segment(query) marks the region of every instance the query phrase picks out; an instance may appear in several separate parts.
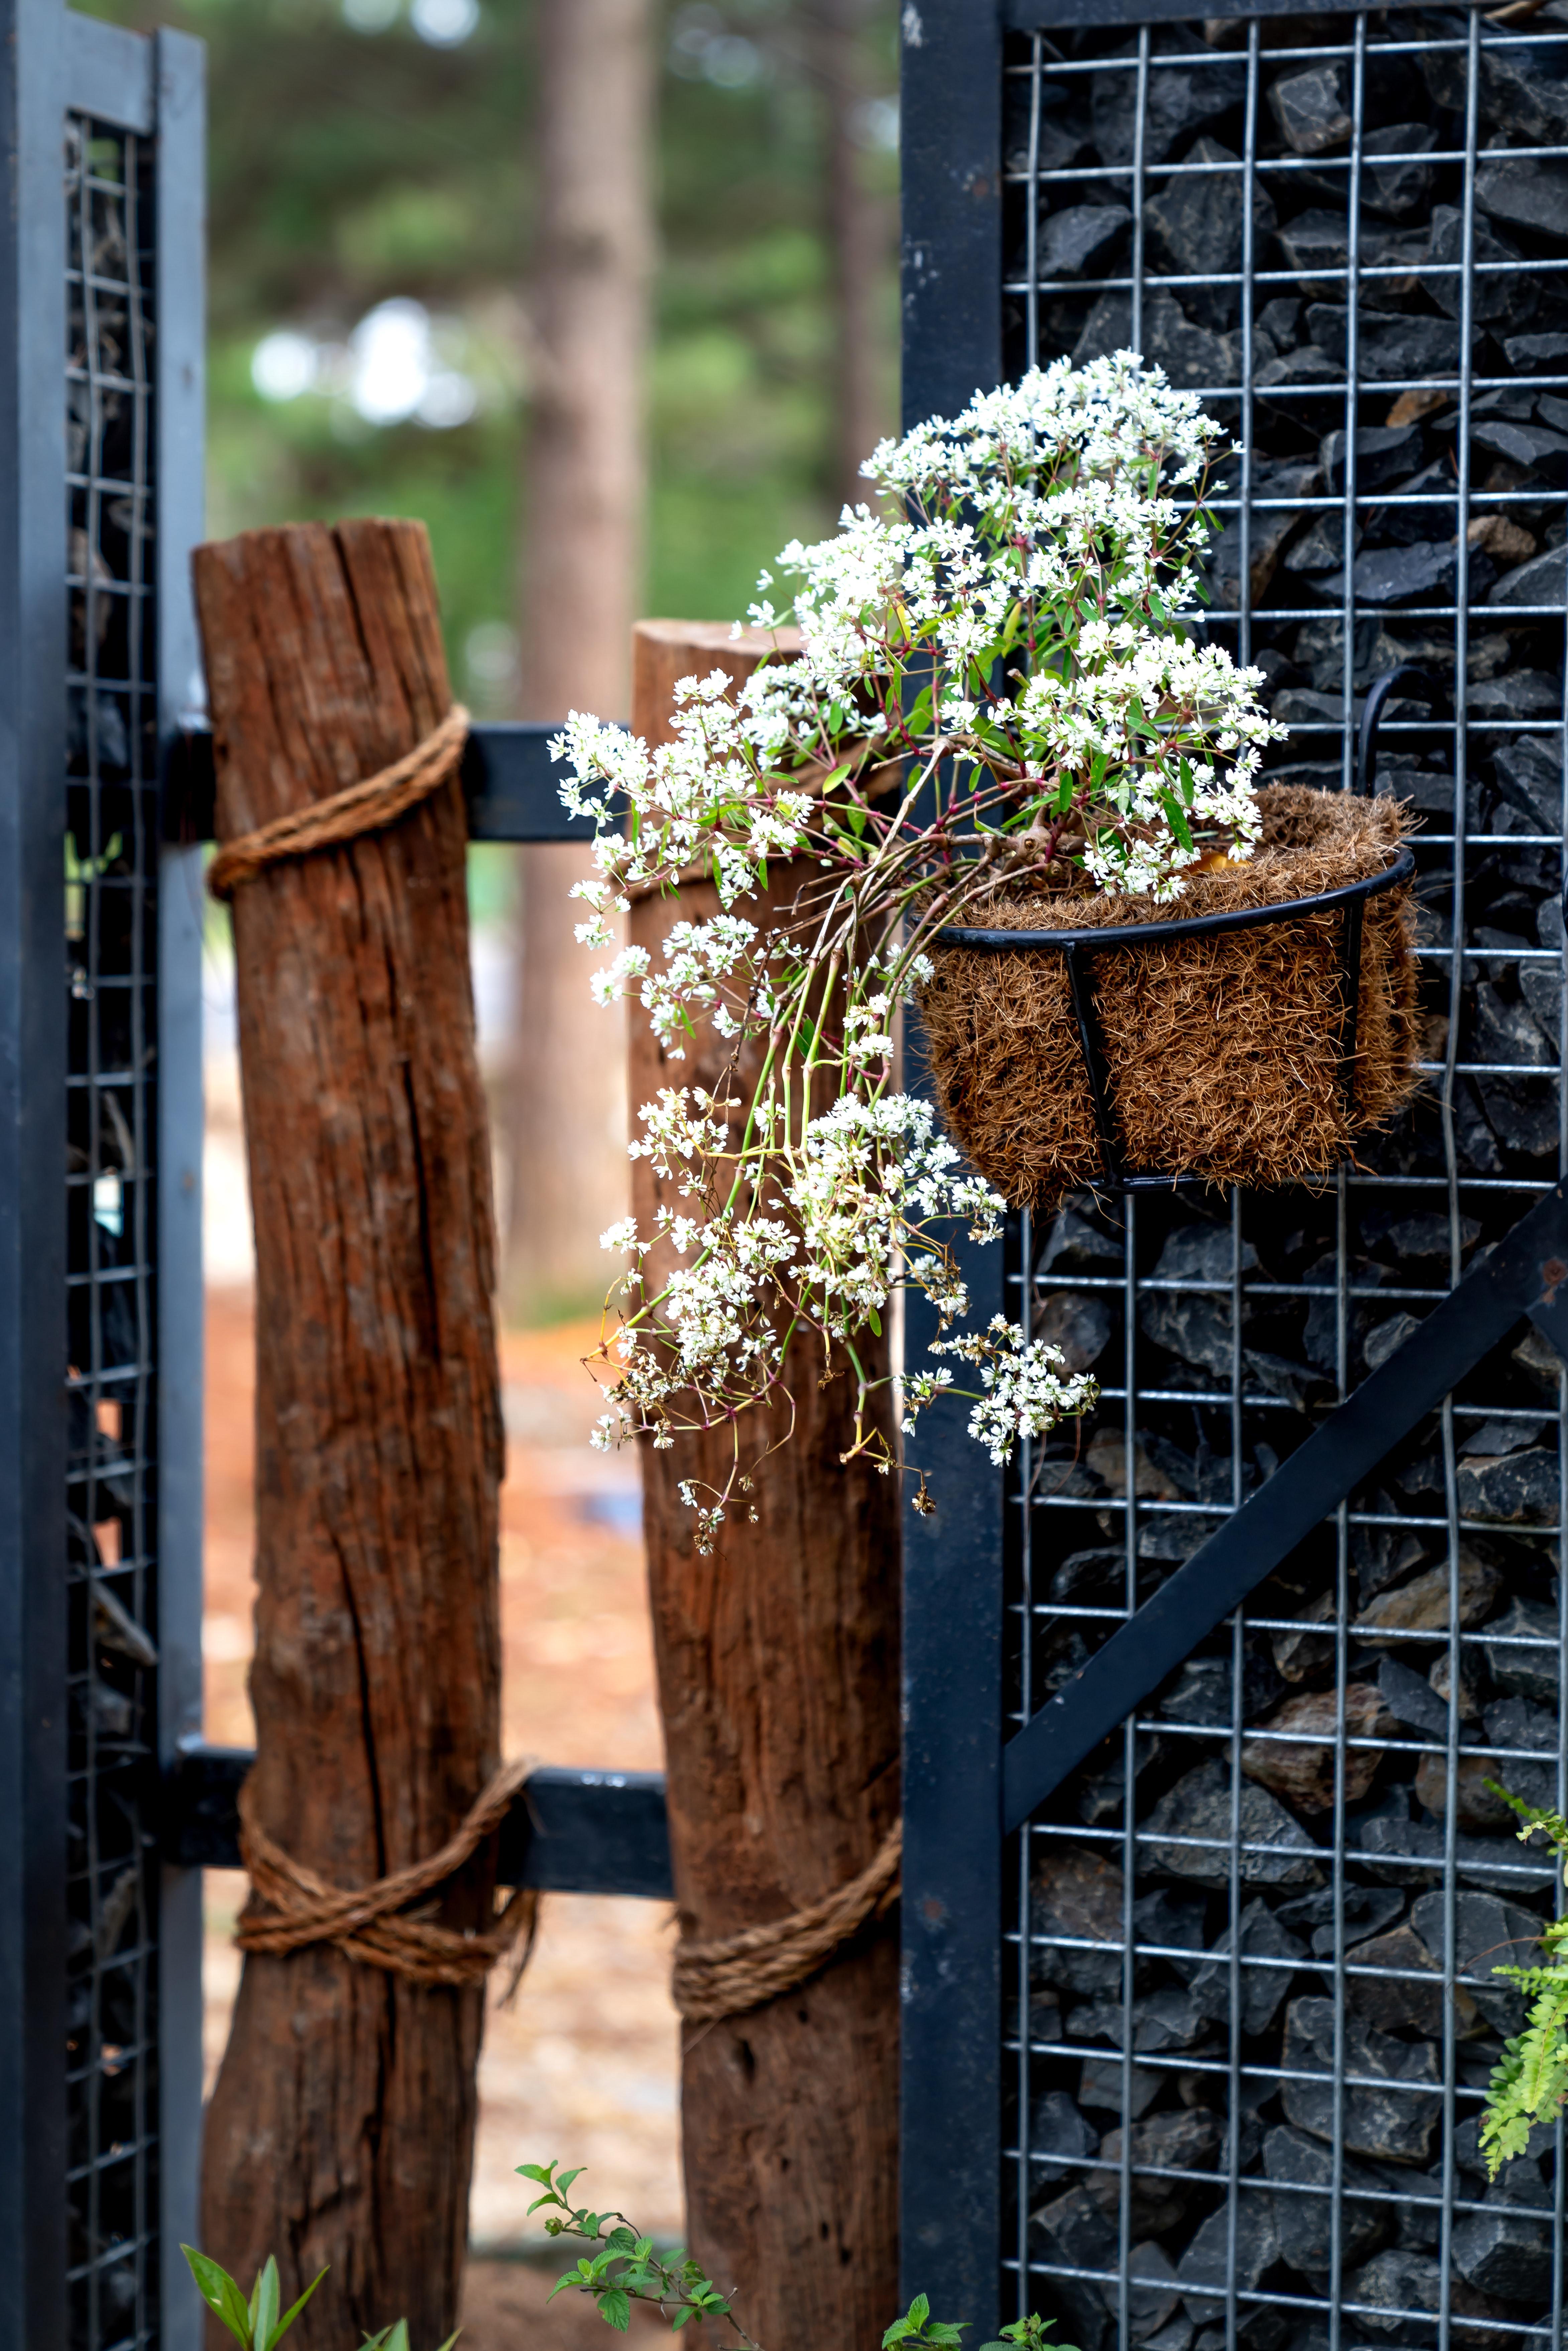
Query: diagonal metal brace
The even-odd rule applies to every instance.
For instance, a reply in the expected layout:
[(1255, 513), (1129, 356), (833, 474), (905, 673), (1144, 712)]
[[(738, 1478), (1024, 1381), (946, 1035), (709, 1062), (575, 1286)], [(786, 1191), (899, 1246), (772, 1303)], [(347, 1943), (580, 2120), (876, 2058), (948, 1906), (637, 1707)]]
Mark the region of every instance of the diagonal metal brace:
[(1156, 1592), (1006, 1746), (1002, 1759), (1003, 1833), (1017, 1830), (1112, 1730), (1325, 1519), (1520, 1320), (1528, 1315), (1568, 1362), (1568, 1183), (1559, 1182), (1464, 1279), (1419, 1327)]

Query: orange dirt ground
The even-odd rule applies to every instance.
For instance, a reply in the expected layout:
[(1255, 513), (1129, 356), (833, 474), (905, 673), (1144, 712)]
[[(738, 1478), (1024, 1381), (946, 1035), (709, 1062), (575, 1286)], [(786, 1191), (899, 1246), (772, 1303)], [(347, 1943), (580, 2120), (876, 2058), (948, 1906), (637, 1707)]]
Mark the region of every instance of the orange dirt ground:
[[(470, 2231), (480, 2257), (471, 2266), (462, 2351), (569, 2351), (609, 2339), (591, 2305), (565, 2295), (546, 2314), (547, 2271), (504, 2256), (539, 2245), (538, 2225), (526, 2220), (528, 2185), (512, 2176), (517, 2163), (555, 2158), (590, 2167), (583, 2193), (617, 2206), (662, 2240), (680, 2236), (677, 2023), (666, 1989), (673, 1928), (665, 1907), (628, 1899), (547, 1897), (536, 1954), (510, 2009), (492, 2005), (480, 2073), (481, 2112)], [(586, 1439), (599, 1404), (580, 1361), (596, 1331), (591, 1326), (506, 1334), (501, 1355), (509, 1450), (501, 1536), (505, 1751), (554, 1763), (656, 1770), (662, 1761), (632, 1461), (592, 1453)], [(205, 1733), (218, 1743), (253, 1743), (246, 1677), (252, 1639), (252, 1301), (248, 1289), (210, 1290), (207, 1322)], [(239, 1969), (227, 1936), (244, 1886), (237, 1874), (210, 1873), (206, 1886), (205, 2042), (210, 2079), (222, 2050)]]

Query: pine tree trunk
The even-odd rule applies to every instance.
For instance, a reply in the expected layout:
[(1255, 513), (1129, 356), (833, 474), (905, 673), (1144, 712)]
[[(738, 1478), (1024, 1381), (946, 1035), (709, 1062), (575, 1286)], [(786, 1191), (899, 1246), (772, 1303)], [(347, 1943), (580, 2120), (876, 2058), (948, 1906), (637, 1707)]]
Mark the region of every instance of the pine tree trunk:
[[(427, 1856), (450, 1834), (498, 1762), (497, 1493), (502, 1467), (488, 1147), (474, 1047), (461, 797), (455, 778), (392, 827), (271, 869), (237, 891), (234, 904), (241, 1063), (256, 1253), (256, 1646), (251, 1676), (260, 1823), (284, 1849), (335, 1884), (351, 1887)], [(290, 2341), (303, 2351), (330, 2351), (406, 2314), (415, 2345), (432, 2346), (455, 2325), (465, 2236), (483, 1998), (477, 1991), (425, 1990), (318, 1947), (285, 1957), (249, 1956), (205, 2130), (203, 2244), (246, 2282), (276, 2252), (288, 2300), (326, 2263), (332, 2271)], [(361, 521), (258, 531), (197, 551), (196, 587), (214, 716), (219, 839), (228, 839), (375, 772), (426, 736), (450, 705), (428, 544), (420, 524)], [(457, 1928), (483, 1924), (492, 1903), (494, 1858), (482, 1853), (445, 1891), (436, 1916)]]
[[(559, 721), (573, 707), (618, 720), (628, 711), (627, 648), (639, 590), (645, 491), (643, 383), (653, 253), (651, 162), (654, 39), (651, 0), (539, 0), (537, 133), (538, 228), (530, 308), (536, 359), (523, 489), (523, 545), (519, 588), (523, 716)], [(509, 1311), (536, 1316), (601, 1299), (609, 1274), (598, 1235), (625, 1212), (623, 1023), (591, 1000), (589, 961), (574, 933), (585, 909), (569, 894), (572, 882), (593, 869), (584, 851), (543, 844), (521, 851), (514, 1040), (504, 1116), (507, 1165), (506, 1293)]]
[[(756, 1490), (732, 1506), (715, 1558), (696, 1554), (693, 1516), (675, 1490), (684, 1478), (723, 1484), (731, 1454), (727, 1436), (678, 1437), (672, 1450), (643, 1449), (646, 1529), (677, 1900), (684, 1933), (706, 1940), (783, 1917), (832, 1891), (868, 1865), (899, 1812), (897, 1480), (839, 1460), (852, 1434), (852, 1385), (842, 1378), (823, 1388), (809, 1345), (792, 1359), (793, 1437), (779, 1409), (742, 1423), (742, 1448)], [(771, 2350), (863, 2351), (879, 2341), (897, 2295), (897, 1947), (893, 1934), (873, 1932), (793, 1994), (727, 2021), (683, 2031), (683, 2138), (690, 2242), (721, 2284), (734, 2289), (747, 2331)], [(634, 651), (633, 728), (653, 741), (665, 738), (674, 678), (721, 665), (738, 680), (754, 666), (762, 641), (733, 642), (725, 627), (641, 623)], [(631, 1060), (632, 1103), (648, 1102), (661, 1086), (716, 1085), (729, 1050), (704, 1030), (673, 1065), (634, 1013)], [(718, 911), (713, 885), (701, 882), (633, 906), (631, 937), (655, 954), (670, 924)], [(640, 1228), (651, 1232), (659, 1184), (640, 1159), (633, 1191)], [(799, 882), (788, 870), (773, 878), (772, 901), (786, 904)]]

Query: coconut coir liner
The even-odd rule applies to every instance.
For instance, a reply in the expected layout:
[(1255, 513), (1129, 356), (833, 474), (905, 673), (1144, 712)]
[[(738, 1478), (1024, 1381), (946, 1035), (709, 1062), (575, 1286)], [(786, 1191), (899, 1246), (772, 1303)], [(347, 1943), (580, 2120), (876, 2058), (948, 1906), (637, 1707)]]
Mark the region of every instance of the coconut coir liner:
[[(1364, 899), (1353, 1114), (1347, 1121), (1342, 1080), (1343, 907), (1229, 933), (1097, 954), (1091, 966), (1106, 1053), (1114, 1123), (1125, 1168), (1263, 1188), (1322, 1176), (1347, 1155), (1353, 1135), (1385, 1123), (1416, 1089), (1419, 1044), (1412, 891), (1405, 884)], [(1012, 1207), (1040, 1208), (1103, 1176), (1102, 1159), (1063, 957), (1056, 953), (989, 953), (949, 947), (932, 954), (936, 974), (920, 998), (938, 1102), (950, 1133)], [(1081, 929), (1158, 921), (1301, 898), (1375, 873), (1388, 864), (1407, 828), (1400, 803), (1284, 786), (1260, 789), (1264, 833), (1250, 861), (1193, 876), (1176, 907), (1093, 892), (1001, 893), (963, 913), (970, 927)]]

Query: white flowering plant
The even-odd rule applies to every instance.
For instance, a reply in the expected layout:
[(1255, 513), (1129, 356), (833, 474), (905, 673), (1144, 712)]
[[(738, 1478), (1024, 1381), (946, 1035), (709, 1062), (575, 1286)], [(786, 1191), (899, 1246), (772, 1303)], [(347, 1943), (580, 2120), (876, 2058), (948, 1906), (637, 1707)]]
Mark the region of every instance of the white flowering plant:
[[(785, 549), (800, 649), (780, 646), (737, 688), (723, 670), (678, 684), (671, 740), (655, 747), (582, 713), (553, 742), (567, 808), (597, 821), (597, 874), (576, 887), (590, 911), (577, 935), (592, 948), (614, 946), (610, 914), (700, 874), (715, 884), (719, 912), (670, 927), (658, 964), (644, 947), (624, 947), (593, 981), (601, 1000), (634, 999), (675, 1062), (702, 1026), (729, 1044), (727, 1075), (713, 1092), (674, 1086), (645, 1108), (632, 1145), (684, 1205), (661, 1207), (653, 1232), (619, 1224), (604, 1244), (631, 1257), (602, 1354), (615, 1373), (599, 1442), (729, 1426), (736, 1467), (724, 1485), (686, 1491), (708, 1549), (742, 1479), (738, 1416), (781, 1395), (787, 1348), (808, 1340), (858, 1384), (852, 1458), (894, 1468), (868, 1349), (898, 1286), (923, 1290), (936, 1311), (940, 1365), (904, 1375), (902, 1427), (946, 1392), (969, 1400), (971, 1431), (998, 1462), (1092, 1403), (1095, 1384), (1016, 1324), (959, 1330), (969, 1306), (948, 1238), (956, 1223), (982, 1243), (998, 1238), (1004, 1203), (963, 1165), (926, 1102), (895, 1089), (896, 1011), (930, 979), (936, 935), (1000, 888), (1084, 888), (1171, 903), (1196, 865), (1249, 856), (1261, 828), (1253, 779), (1273, 726), (1258, 704), (1261, 677), (1190, 632), (1212, 521), (1204, 506), (1219, 426), (1157, 369), (1124, 351), (1077, 370), (1062, 361), (880, 446), (863, 468), (883, 503), (845, 509), (835, 538)], [(755, 629), (777, 632), (789, 617), (763, 601), (748, 615)], [(765, 922), (744, 911), (768, 892)]]

